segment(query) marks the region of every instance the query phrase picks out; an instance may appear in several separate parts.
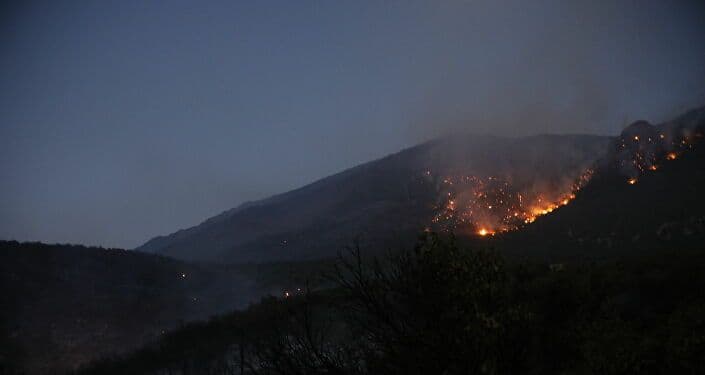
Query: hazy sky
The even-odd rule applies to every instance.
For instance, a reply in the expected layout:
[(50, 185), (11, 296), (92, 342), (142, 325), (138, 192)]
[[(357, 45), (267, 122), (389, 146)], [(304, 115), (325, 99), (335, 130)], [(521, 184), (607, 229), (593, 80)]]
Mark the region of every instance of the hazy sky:
[(461, 130), (508, 135), (548, 132), (615, 134), (625, 122), (641, 118), (658, 121), (705, 101), (705, 12), (702, 1), (585, 1), (581, 2), (495, 1), (364, 2), (360, 1), (117, 1), (21, 1), (0, 6), (0, 238), (135, 247), (153, 236), (188, 227), (237, 204), (287, 190), (444, 133)]

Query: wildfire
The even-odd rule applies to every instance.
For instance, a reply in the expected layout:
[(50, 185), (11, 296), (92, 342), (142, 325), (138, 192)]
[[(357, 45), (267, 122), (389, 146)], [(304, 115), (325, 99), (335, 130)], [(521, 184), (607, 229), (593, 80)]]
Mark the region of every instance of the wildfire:
[(698, 145), (703, 135), (701, 131), (694, 129), (662, 129), (665, 131), (658, 131), (656, 127), (646, 124), (639, 124), (632, 127), (627, 128), (623, 134), (615, 143), (614, 165), (627, 177), (638, 177), (644, 173), (660, 169), (662, 163), (675, 160)]
[[(428, 230), (450, 231), (482, 237), (486, 237), (518, 229), (535, 221), (541, 216), (550, 214), (569, 204), (576, 197), (576, 193), (591, 179), (593, 171), (589, 169), (576, 178), (572, 184), (566, 184), (562, 181), (543, 181), (539, 184), (496, 175), (435, 174), (427, 168), (420, 171), (424, 178), (433, 182), (439, 198), (434, 207), (435, 212)], [(645, 173), (659, 170), (669, 161), (675, 160), (694, 147), (695, 142), (704, 137), (701, 132), (690, 135), (679, 136), (673, 133), (666, 134), (652, 130), (636, 127), (640, 134), (626, 133), (615, 143), (616, 150), (613, 161), (628, 185), (636, 185)]]
[(431, 221), (438, 230), (471, 233), (483, 237), (514, 230), (533, 222), (540, 216), (549, 214), (573, 200), (577, 191), (590, 179), (593, 170), (586, 170), (573, 184), (548, 187), (543, 191), (538, 192), (527, 188), (521, 189), (514, 186), (507, 180), (494, 176), (455, 175), (436, 179), (440, 185), (439, 195), (443, 200), (436, 207), (436, 213)]

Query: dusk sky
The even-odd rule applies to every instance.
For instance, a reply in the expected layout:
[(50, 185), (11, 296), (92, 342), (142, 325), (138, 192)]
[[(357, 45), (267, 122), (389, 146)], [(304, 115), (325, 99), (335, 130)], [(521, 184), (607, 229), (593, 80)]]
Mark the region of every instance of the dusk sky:
[(657, 123), (705, 101), (705, 6), (702, 1), (586, 1), (572, 4), (562, 1), (430, 1), (426, 2), (298, 1), (21, 1), (0, 5), (0, 238), (132, 248), (155, 236), (191, 226), (240, 203), (297, 188), (317, 179), (441, 135), (459, 131), (512, 136), (542, 133), (617, 134), (626, 123), (643, 118)]

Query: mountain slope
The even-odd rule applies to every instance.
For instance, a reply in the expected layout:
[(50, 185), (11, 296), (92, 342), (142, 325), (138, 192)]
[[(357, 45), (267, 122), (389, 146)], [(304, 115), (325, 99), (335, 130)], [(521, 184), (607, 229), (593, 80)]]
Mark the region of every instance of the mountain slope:
[(576, 257), (595, 258), (626, 254), (637, 255), (660, 249), (685, 250), (705, 250), (705, 201), (702, 197), (705, 186), (705, 107), (689, 112), (672, 121), (655, 126), (642, 121), (629, 126), (615, 139), (607, 156), (601, 160), (592, 179), (570, 204), (538, 220), (520, 231), (509, 233), (494, 240), (496, 245), (511, 254), (529, 256), (548, 256), (558, 259)]
[(436, 174), (463, 172), (487, 176), (503, 176), (518, 185), (528, 186), (539, 181), (556, 180), (577, 174), (603, 155), (610, 138), (580, 135), (555, 136), (551, 135), (517, 138), (460, 135), (426, 143), (323, 179), (296, 190), (227, 211), (194, 227), (153, 239), (137, 249), (189, 260), (236, 262), (256, 262), (326, 258), (333, 256), (357, 237), (374, 250), (405, 245), (421, 229), (430, 222), (439, 193), (438, 184), (425, 178), (424, 173), (431, 170)]

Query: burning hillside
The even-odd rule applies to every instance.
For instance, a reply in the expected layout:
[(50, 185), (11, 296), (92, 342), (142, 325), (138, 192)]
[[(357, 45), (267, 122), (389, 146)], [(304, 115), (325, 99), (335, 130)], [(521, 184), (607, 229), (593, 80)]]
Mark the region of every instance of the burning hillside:
[(652, 125), (645, 121), (637, 121), (626, 128), (615, 142), (611, 160), (613, 164), (626, 178), (626, 182), (631, 185), (636, 184), (642, 174), (655, 171), (665, 162), (676, 160), (683, 153), (693, 149), (696, 143), (702, 140), (704, 132), (701, 126), (697, 126), (699, 119), (697, 116), (689, 121), (669, 123), (659, 126)]
[[(537, 217), (548, 214), (559, 208), (568, 204), (575, 198), (576, 194), (592, 178), (595, 168), (577, 164), (568, 164), (560, 168), (551, 168), (553, 173), (541, 172), (537, 169), (522, 170), (517, 168), (506, 168), (494, 174), (486, 170), (475, 173), (434, 173), (430, 168), (424, 172), (425, 177), (435, 185), (438, 199), (434, 206), (434, 214), (429, 229), (460, 234), (486, 236), (516, 230), (535, 221)], [(627, 184), (636, 185), (643, 174), (659, 170), (661, 164), (678, 159), (704, 139), (703, 118), (705, 112), (693, 111), (672, 122), (657, 126), (641, 120), (629, 126), (614, 140), (612, 149), (598, 169), (608, 165), (624, 177)]]
[(414, 239), (418, 230), (427, 226), (437, 232), (451, 229), (456, 233), (480, 233), (488, 235), (517, 228), (570, 201), (580, 184), (581, 174), (606, 152), (611, 139), (607, 137), (580, 135), (543, 135), (516, 138), (460, 134), (430, 141), (325, 178), (298, 189), (227, 211), (196, 226), (164, 237), (157, 237), (139, 249), (184, 259), (226, 262), (252, 262), (330, 258), (342, 247), (359, 238), (370, 253), (385, 251), (390, 247), (407, 246), (407, 239)]
[[(432, 220), (433, 230), (486, 236), (518, 229), (524, 225), (532, 223), (539, 216), (549, 214), (560, 207), (568, 204), (575, 198), (575, 194), (591, 177), (593, 169), (586, 169), (569, 183), (562, 182), (544, 183), (541, 188), (521, 186), (512, 183), (512, 179), (493, 176), (482, 177), (471, 175), (451, 175), (439, 179), (440, 202), (435, 207), (436, 213)], [(426, 171), (428, 178), (435, 179), (431, 171)]]

